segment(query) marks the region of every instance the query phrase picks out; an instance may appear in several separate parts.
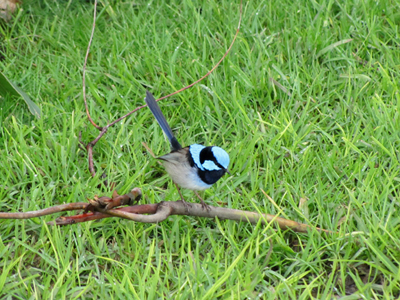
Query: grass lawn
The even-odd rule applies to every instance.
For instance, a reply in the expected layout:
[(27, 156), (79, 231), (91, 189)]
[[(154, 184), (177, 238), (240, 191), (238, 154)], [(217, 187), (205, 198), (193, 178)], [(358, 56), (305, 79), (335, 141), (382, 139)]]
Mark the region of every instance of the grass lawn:
[[(144, 224), (113, 218), (63, 227), (47, 226), (57, 215), (27, 220), (0, 220), (0, 299), (335, 299), (397, 299), (400, 295), (400, 166), (399, 162), (400, 108), (400, 7), (397, 1), (257, 1), (244, 2), (242, 27), (232, 51), (214, 73), (192, 88), (159, 103), (182, 145), (197, 143), (221, 145), (231, 156), (230, 176), (226, 176), (205, 193), (206, 203), (234, 208), (268, 213), (338, 232), (332, 235), (320, 234), (315, 230), (302, 234), (256, 225), (226, 221), (174, 216), (159, 224)], [(92, 178), (87, 167), (87, 153), (79, 148), (79, 132), (86, 143), (93, 140), (99, 132), (87, 121), (82, 96), (82, 68), (92, 25), (93, 3), (88, 1), (38, 1), (26, 0), (11, 22), (0, 24), (0, 70), (27, 93), (41, 107), (43, 118), (37, 119), (30, 114), (24, 102), (6, 98), (0, 99), (0, 212), (30, 211), (70, 202), (81, 202), (95, 195), (111, 195), (111, 190), (100, 186), (102, 172), (123, 193), (140, 186), (145, 196), (141, 203), (179, 200), (178, 192), (164, 171), (144, 148), (143, 141), (158, 155), (168, 153), (169, 146), (149, 110), (142, 109), (111, 128), (93, 149), (97, 177)], [(95, 122), (102, 126), (143, 104), (146, 88), (160, 98), (200, 78), (221, 58), (234, 36), (239, 16), (239, 1), (124, 1), (101, 1), (98, 8), (97, 26), (88, 62), (87, 85), (90, 112)], [(197, 201), (192, 191), (183, 191), (187, 201)]]

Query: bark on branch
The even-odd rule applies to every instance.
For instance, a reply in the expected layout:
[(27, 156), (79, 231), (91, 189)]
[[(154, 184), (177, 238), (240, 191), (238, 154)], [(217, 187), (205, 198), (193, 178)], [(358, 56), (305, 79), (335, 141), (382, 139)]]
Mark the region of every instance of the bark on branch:
[[(305, 233), (310, 230), (315, 229), (321, 232), (332, 233), (331, 231), (289, 220), (273, 215), (220, 207), (211, 206), (209, 211), (203, 209), (201, 205), (196, 203), (189, 203), (189, 210), (187, 210), (185, 205), (180, 201), (171, 201), (154, 204), (135, 205), (117, 208), (113, 207), (129, 203), (130, 204), (140, 199), (142, 195), (139, 188), (135, 188), (130, 193), (123, 195), (118, 195), (115, 191), (112, 197), (96, 197), (88, 203), (73, 203), (60, 205), (36, 211), (17, 213), (0, 213), (0, 219), (28, 219), (66, 211), (77, 210), (84, 210), (84, 213), (71, 216), (62, 216), (48, 224), (55, 225), (67, 225), (95, 220), (110, 217), (117, 217), (143, 223), (158, 223), (166, 220), (169, 216), (176, 215), (183, 215), (197, 217), (214, 218), (231, 220), (241, 222), (248, 222), (254, 224), (260, 222), (265, 225), (273, 224), (284, 230), (290, 229), (296, 232), (301, 232)], [(91, 212), (85, 213), (88, 210), (94, 210)]]

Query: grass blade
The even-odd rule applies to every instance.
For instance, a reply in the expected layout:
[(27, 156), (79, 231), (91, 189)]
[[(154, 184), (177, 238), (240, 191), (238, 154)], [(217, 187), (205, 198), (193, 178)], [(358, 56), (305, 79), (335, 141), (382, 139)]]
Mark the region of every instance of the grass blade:
[(10, 94), (11, 96), (22, 97), (25, 102), (28, 106), (30, 112), (38, 118), (40, 118), (41, 114), (40, 108), (33, 102), (27, 94), (9, 80), (4, 74), (0, 72), (0, 95), (5, 96), (6, 94)]

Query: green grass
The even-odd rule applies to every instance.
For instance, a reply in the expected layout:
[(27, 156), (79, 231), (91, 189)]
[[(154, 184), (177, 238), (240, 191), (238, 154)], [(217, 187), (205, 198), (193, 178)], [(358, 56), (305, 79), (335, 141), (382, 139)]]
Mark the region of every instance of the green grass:
[[(227, 207), (269, 213), (339, 232), (328, 236), (312, 230), (306, 235), (261, 226), (175, 216), (159, 224), (138, 224), (126, 220), (110, 219), (63, 227), (50, 227), (45, 224), (57, 216), (25, 220), (0, 220), (0, 296), (5, 299), (316, 299), (394, 299), (400, 296), (399, 138), (400, 8), (396, 1), (367, 1), (252, 1), (244, 3), (242, 28), (232, 51), (215, 72), (195, 87), (162, 101), (160, 105), (182, 144), (202, 143), (219, 145), (230, 152), (232, 177), (226, 176), (204, 194), (208, 203), (225, 202)], [(28, 93), (42, 109), (43, 118), (39, 120), (30, 115), (23, 101), (2, 98), (0, 114), (0, 210), (4, 212), (30, 211), (68, 202), (80, 202), (95, 195), (110, 195), (109, 189), (98, 187), (102, 172), (123, 194), (135, 186), (143, 189), (145, 204), (180, 198), (166, 174), (140, 143), (146, 142), (156, 155), (168, 153), (169, 147), (148, 109), (141, 110), (110, 129), (93, 150), (97, 177), (91, 178), (87, 165), (87, 155), (79, 147), (79, 131), (87, 143), (99, 134), (87, 121), (82, 98), (82, 67), (91, 28), (93, 7), (88, 1), (24, 1), (22, 9), (10, 24), (1, 24), (1, 68), (6, 76)], [(198, 79), (218, 61), (232, 40), (238, 20), (239, 4), (225, 1), (115, 1), (103, 1), (99, 7), (97, 25), (88, 65), (87, 82), (90, 111), (94, 120), (101, 126), (143, 104), (146, 88), (157, 96), (166, 95)], [(291, 93), (290, 97), (268, 79), (273, 78)], [(196, 201), (191, 191), (183, 191), (187, 201)], [(334, 47), (335, 43), (352, 38), (351, 42)], [(264, 195), (262, 190), (274, 200), (275, 204)]]

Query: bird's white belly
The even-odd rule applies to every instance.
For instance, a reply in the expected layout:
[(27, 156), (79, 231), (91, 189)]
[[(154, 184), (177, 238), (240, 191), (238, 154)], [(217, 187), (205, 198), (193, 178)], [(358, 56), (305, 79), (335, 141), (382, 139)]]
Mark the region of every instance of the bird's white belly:
[(163, 163), (167, 172), (168, 172), (174, 182), (183, 188), (194, 190), (204, 190), (210, 188), (212, 185), (207, 184), (200, 179), (195, 168), (190, 167), (187, 163), (185, 163), (174, 161), (170, 161), (164, 160)]

